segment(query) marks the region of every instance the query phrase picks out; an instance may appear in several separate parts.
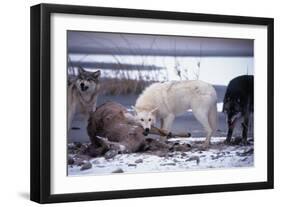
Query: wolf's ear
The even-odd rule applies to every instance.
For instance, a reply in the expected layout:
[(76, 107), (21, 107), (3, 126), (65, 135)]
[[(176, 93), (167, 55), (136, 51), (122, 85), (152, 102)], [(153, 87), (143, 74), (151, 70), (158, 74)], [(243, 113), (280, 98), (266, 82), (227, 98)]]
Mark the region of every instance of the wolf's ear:
[(102, 71), (98, 70), (94, 72), (93, 72), (92, 76), (94, 79), (98, 79), (100, 77), (101, 73), (101, 72)]
[(158, 110), (158, 107), (155, 108), (149, 112), (153, 114), (154, 113)]
[(82, 74), (86, 72), (81, 66), (78, 66), (78, 74)]

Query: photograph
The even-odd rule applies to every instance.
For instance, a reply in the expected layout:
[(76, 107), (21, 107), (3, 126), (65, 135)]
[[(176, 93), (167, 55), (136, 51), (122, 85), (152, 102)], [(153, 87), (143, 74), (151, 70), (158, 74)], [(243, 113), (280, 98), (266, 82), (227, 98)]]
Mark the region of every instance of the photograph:
[(111, 7), (56, 4), (38, 4), (31, 7), (30, 37), (32, 41), (30, 47), (30, 96), (30, 200), (40, 203), (73, 202), (82, 201), (211, 193), (268, 189), (274, 189), (274, 18), (251, 16), (237, 16), (225, 13), (212, 14), (169, 11)]
[(254, 39), (248, 39), (184, 36), (154, 34), (122, 33), (67, 30), (67, 69), (67, 124), (67, 154), (66, 167), (68, 176), (105, 175), (116, 173), (149, 173), (196, 170), (204, 170), (254, 167), (254, 43)]

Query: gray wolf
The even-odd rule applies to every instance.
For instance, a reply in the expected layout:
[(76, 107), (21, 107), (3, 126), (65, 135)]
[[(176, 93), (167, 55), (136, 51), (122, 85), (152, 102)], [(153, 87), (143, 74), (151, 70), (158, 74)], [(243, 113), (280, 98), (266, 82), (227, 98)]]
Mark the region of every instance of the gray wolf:
[(96, 106), (100, 85), (99, 80), (101, 72), (98, 70), (94, 72), (89, 72), (85, 70), (81, 67), (78, 67), (78, 76), (68, 84), (67, 92), (68, 110), (68, 131), (71, 127), (72, 121), (75, 114), (75, 113), (79, 112), (83, 114), (86, 121), (87, 119), (88, 121), (89, 113), (96, 110)]
[(155, 83), (146, 88), (138, 98), (134, 107), (136, 118), (146, 131), (149, 131), (156, 122), (156, 118), (160, 118), (161, 128), (170, 131), (175, 117), (184, 113), (191, 108), (195, 117), (202, 125), (206, 132), (206, 139), (203, 147), (208, 147), (210, 142), (211, 136), (215, 132), (217, 123), (217, 95), (215, 89), (210, 84), (197, 80), (189, 80), (185, 81), (179, 81), (159, 83)]
[(253, 103), (254, 96), (253, 92), (254, 82), (254, 77), (251, 75), (245, 75), (234, 78), (230, 81), (227, 88), (224, 98), (223, 105), (223, 112), (225, 112), (227, 116), (228, 130), (226, 141), (226, 143), (230, 143), (231, 141), (233, 131), (235, 127), (236, 123), (239, 119), (243, 118), (242, 127), (242, 139), (244, 144), (248, 143), (247, 142), (248, 125), (249, 119), (250, 114), (253, 113), (254, 108)]

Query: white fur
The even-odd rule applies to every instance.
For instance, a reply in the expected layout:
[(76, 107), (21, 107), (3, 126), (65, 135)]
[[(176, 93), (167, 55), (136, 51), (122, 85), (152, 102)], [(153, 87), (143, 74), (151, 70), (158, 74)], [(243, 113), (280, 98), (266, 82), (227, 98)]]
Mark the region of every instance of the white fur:
[(201, 124), (206, 132), (206, 136), (205, 147), (209, 145), (211, 136), (215, 132), (217, 123), (217, 97), (215, 89), (209, 84), (202, 81), (194, 80), (178, 81), (159, 83), (155, 83), (145, 89), (141, 95), (138, 98), (135, 105), (136, 119), (141, 123), (144, 128), (150, 128), (155, 122), (156, 118), (159, 118), (161, 122), (161, 128), (170, 131), (175, 117), (184, 113), (191, 108), (194, 115)]

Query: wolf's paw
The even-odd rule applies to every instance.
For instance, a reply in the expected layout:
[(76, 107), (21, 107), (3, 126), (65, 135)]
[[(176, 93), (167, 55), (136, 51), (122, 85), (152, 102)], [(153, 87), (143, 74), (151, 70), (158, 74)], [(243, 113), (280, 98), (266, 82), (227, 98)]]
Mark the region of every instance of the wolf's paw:
[(172, 132), (170, 132), (168, 133), (166, 138), (168, 139), (173, 137)]
[(210, 143), (205, 141), (200, 148), (201, 150), (205, 151), (209, 150), (210, 144)]
[(160, 136), (159, 141), (162, 142), (166, 142), (167, 141), (167, 137), (163, 136)]
[(226, 139), (226, 141), (225, 139), (223, 143), (227, 145), (231, 145), (231, 140), (230, 139)]
[(246, 140), (242, 140), (241, 145), (246, 146), (251, 145), (249, 144), (251, 143)]

